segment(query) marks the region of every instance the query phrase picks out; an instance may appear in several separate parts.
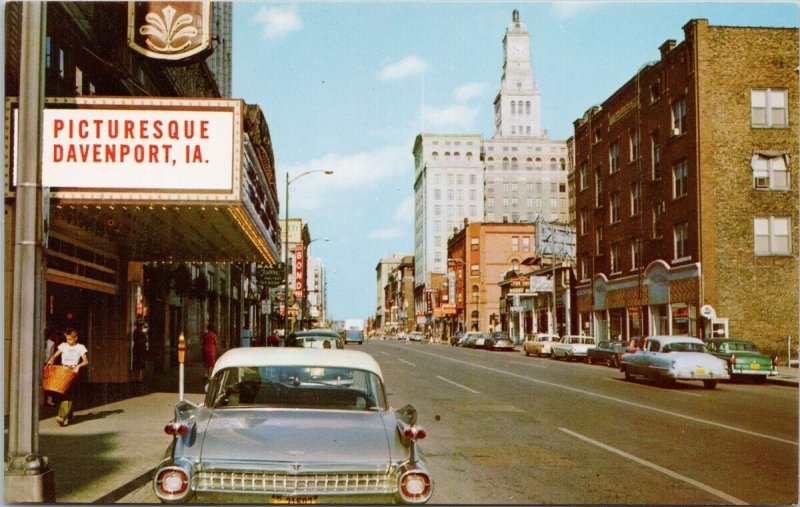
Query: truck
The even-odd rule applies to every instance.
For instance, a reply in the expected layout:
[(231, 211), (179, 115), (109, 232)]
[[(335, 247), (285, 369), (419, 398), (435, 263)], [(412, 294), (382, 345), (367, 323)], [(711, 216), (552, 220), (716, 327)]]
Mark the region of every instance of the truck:
[(345, 319), (344, 340), (345, 344), (354, 343), (363, 344), (365, 338), (364, 327), (364, 323), (363, 319)]

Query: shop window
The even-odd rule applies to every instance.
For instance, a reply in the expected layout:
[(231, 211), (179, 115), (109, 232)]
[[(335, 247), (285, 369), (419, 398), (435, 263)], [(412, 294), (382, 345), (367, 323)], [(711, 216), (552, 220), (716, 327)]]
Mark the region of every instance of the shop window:
[(692, 304), (677, 303), (671, 305), (672, 335), (678, 336), (679, 335), (696, 336), (696, 306)]

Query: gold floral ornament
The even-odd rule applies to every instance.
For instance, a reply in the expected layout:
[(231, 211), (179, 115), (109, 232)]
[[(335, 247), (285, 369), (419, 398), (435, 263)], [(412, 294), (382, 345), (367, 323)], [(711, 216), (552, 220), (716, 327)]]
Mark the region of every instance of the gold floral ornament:
[[(192, 40), (198, 33), (197, 27), (192, 26), (193, 18), (192, 14), (183, 14), (175, 18), (177, 11), (169, 5), (162, 10), (163, 18), (156, 13), (150, 12), (144, 17), (148, 24), (139, 28), (140, 34), (147, 37), (146, 42), (149, 48), (155, 51), (170, 53), (182, 51), (192, 44)], [(176, 44), (182, 39), (189, 39), (177, 47)], [(155, 39), (160, 42), (161, 47), (150, 39)]]

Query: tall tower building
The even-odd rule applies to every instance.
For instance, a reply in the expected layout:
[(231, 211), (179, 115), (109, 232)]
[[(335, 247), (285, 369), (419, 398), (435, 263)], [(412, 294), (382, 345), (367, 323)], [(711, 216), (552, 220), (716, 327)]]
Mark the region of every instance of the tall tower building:
[(485, 165), (484, 222), (532, 222), (537, 220), (568, 223), (568, 169), (569, 161), (566, 142), (550, 139), (541, 122), (541, 95), (533, 77), (530, 45), (530, 34), (520, 19), (519, 12), (515, 9), (503, 39), (504, 57), (501, 85), (494, 100), (495, 122), (495, 134), (492, 139), (484, 141)]

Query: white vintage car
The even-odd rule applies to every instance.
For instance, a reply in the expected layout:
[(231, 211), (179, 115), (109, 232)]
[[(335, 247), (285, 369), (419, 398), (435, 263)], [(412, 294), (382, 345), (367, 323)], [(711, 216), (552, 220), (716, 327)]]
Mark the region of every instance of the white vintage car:
[(433, 483), (417, 441), (425, 437), (425, 430), (417, 424), (417, 411), (408, 405), (396, 411), (388, 406), (380, 367), (369, 354), (352, 350), (304, 348), (233, 348), (221, 356), (215, 365), (204, 403), (198, 406), (183, 400), (176, 405), (174, 419), (163, 428), (171, 438), (171, 443), (153, 478), (154, 493), (164, 503), (288, 503), (292, 504), (335, 503), (426, 503), (432, 495)]
[(558, 359), (563, 358), (569, 360), (573, 360), (578, 359), (583, 360), (587, 355), (588, 349), (597, 345), (596, 339), (592, 336), (574, 335), (564, 335), (560, 341), (551, 345), (551, 359)]
[(523, 347), (526, 356), (533, 354), (537, 356), (548, 355), (550, 354), (552, 344), (557, 343), (560, 339), (559, 335), (551, 334), (539, 333), (534, 335), (529, 335)]
[(711, 389), (715, 388), (718, 380), (725, 380), (730, 379), (726, 362), (707, 352), (704, 342), (697, 338), (686, 336), (652, 336), (647, 338), (644, 349), (634, 353), (627, 353), (622, 355), (620, 368), (625, 375), (625, 379), (629, 380), (634, 376), (644, 376), (660, 382), (669, 384), (677, 380), (701, 380), (706, 388)]

